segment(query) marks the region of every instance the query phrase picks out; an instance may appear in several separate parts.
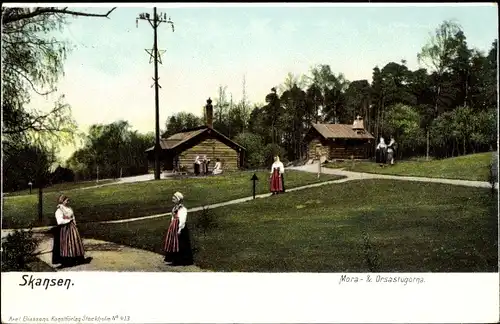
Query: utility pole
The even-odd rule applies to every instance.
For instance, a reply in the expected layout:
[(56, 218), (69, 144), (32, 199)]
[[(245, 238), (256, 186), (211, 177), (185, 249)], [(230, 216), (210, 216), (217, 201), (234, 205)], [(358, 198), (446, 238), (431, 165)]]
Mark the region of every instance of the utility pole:
[(154, 150), (155, 156), (155, 180), (160, 180), (160, 153), (161, 149), (160, 145), (159, 122), (159, 88), (161, 88), (158, 82), (159, 79), (158, 74), (158, 63), (162, 64), (161, 55), (166, 51), (162, 50), (161, 53), (158, 49), (157, 32), (158, 26), (163, 22), (171, 25), (173, 33), (174, 31), (174, 25), (169, 16), (168, 20), (166, 14), (157, 14), (157, 8), (154, 6), (153, 13), (153, 17), (151, 18), (149, 13), (141, 13), (137, 19), (136, 17), (136, 25), (138, 28), (138, 20), (147, 20), (153, 28), (154, 32), (154, 37), (153, 50), (146, 49), (146, 51), (150, 56), (150, 63), (154, 62), (154, 72), (155, 100), (155, 146)]

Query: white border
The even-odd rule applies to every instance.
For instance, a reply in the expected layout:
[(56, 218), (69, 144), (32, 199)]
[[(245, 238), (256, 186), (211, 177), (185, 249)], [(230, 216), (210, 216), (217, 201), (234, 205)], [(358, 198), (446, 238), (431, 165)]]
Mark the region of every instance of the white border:
[[(50, 323), (84, 323), (84, 321), (72, 321), (70, 317), (96, 316), (107, 317), (119, 316), (114, 320), (104, 321), (87, 321), (87, 323), (331, 323), (335, 322), (348, 323), (491, 323), (498, 322), (499, 302), (498, 288), (499, 280), (497, 273), (435, 273), (381, 274), (381, 276), (423, 278), (424, 283), (376, 283), (377, 274), (353, 274), (364, 281), (339, 283), (342, 274), (256, 273), (166, 273), (60, 272), (56, 273), (2, 273), (2, 322), (7, 323), (28, 323), (22, 317), (47, 318)], [(21, 275), (34, 275), (40, 278), (62, 278), (71, 280), (71, 287), (38, 287), (18, 286), (24, 282)], [(20, 321), (8, 321), (12, 317), (21, 317)], [(58, 321), (50, 320), (53, 316), (65, 319)], [(120, 317), (130, 317), (129, 321), (119, 321)], [(365, 282), (367, 275), (374, 280), (370, 283)]]

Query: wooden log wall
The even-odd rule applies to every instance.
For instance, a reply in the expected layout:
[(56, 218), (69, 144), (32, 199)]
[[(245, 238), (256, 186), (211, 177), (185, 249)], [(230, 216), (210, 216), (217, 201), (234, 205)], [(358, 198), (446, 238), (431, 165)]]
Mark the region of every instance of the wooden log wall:
[(308, 159), (312, 159), (316, 160), (320, 157), (317, 156), (318, 150), (322, 156), (328, 157), (329, 155), (330, 149), (327, 145), (323, 145), (322, 141), (318, 139), (313, 139), (308, 145), (307, 151), (308, 155)]
[(194, 166), (193, 164), (197, 155), (202, 159), (205, 154), (211, 161), (208, 168), (210, 172), (213, 168), (218, 157), (221, 161), (223, 170), (237, 170), (239, 167), (239, 152), (219, 141), (215, 139), (206, 139), (197, 145), (182, 152), (179, 157), (179, 166), (185, 166), (189, 172), (194, 172)]
[(334, 142), (330, 143), (329, 160), (344, 159), (351, 159), (351, 155), (356, 159), (365, 159), (369, 158), (369, 148), (370, 144), (368, 142), (354, 143), (347, 143), (343, 141)]

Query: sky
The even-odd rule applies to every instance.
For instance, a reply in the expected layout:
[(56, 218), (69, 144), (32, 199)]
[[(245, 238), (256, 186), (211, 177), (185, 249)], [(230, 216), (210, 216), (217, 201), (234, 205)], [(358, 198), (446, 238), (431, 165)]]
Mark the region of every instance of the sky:
[[(227, 86), (227, 93), (232, 95), (235, 102), (242, 98), (244, 77), (246, 81), (246, 94), (250, 103), (262, 103), (272, 87), (283, 83), (289, 71), (296, 75), (308, 74), (313, 66), (327, 63), (335, 73), (343, 73), (348, 80), (371, 79), (373, 68), (404, 59), (410, 69), (418, 69), (417, 54), (437, 27), (445, 20), (454, 19), (463, 27), (469, 46), (487, 52), (498, 33), (497, 6), (491, 3), (482, 5), (452, 6), (401, 5), (394, 7), (375, 5), (332, 6), (331, 4), (305, 5), (298, 7), (283, 4), (275, 6), (206, 4), (202, 7), (185, 4), (170, 5), (158, 4), (158, 12), (167, 14), (175, 24), (175, 32), (166, 24), (161, 24), (158, 30), (158, 48), (165, 51), (162, 57), (163, 64), (159, 66), (160, 99), (160, 127), (164, 129), (165, 121), (170, 115), (183, 111), (200, 115), (208, 97), (217, 98), (219, 85)], [(154, 92), (153, 81), (154, 65), (149, 63), (149, 55), (144, 51), (153, 47), (153, 30), (147, 21), (135, 21), (140, 12), (148, 12), (152, 15), (153, 9), (142, 2), (134, 7), (121, 5), (110, 15), (110, 19), (81, 17), (68, 19), (69, 23), (58, 36), (72, 42), (73, 48), (64, 64), (65, 74), (60, 80), (57, 93), (49, 98), (34, 96), (31, 105), (39, 109), (49, 109), (56, 96), (63, 94), (72, 108), (74, 118), (85, 133), (92, 124), (126, 120), (139, 132), (153, 132), (155, 127)], [(82, 7), (77, 10), (104, 14), (111, 6), (99, 7)], [(62, 149), (60, 156), (64, 161), (77, 147), (68, 145)]]

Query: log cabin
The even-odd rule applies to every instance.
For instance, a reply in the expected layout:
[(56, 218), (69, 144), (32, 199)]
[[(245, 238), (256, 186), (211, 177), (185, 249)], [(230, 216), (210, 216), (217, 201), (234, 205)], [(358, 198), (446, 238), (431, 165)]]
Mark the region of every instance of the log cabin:
[[(223, 170), (228, 171), (237, 170), (243, 167), (246, 149), (213, 128), (213, 108), (211, 104), (211, 100), (209, 97), (205, 110), (206, 124), (195, 128), (186, 129), (167, 138), (160, 138), (160, 144), (161, 148), (160, 159), (164, 171), (180, 170), (184, 169), (188, 172), (194, 172), (194, 162), (197, 155), (202, 159), (205, 155), (210, 159), (209, 170), (210, 172), (215, 164), (217, 158), (221, 160)], [(154, 161), (154, 146), (146, 150), (149, 161)]]
[(316, 160), (321, 157), (325, 157), (330, 161), (352, 159), (350, 158), (363, 160), (371, 158), (375, 137), (364, 129), (363, 119), (358, 115), (352, 125), (346, 124), (313, 124), (303, 139), (307, 144), (307, 158)]

